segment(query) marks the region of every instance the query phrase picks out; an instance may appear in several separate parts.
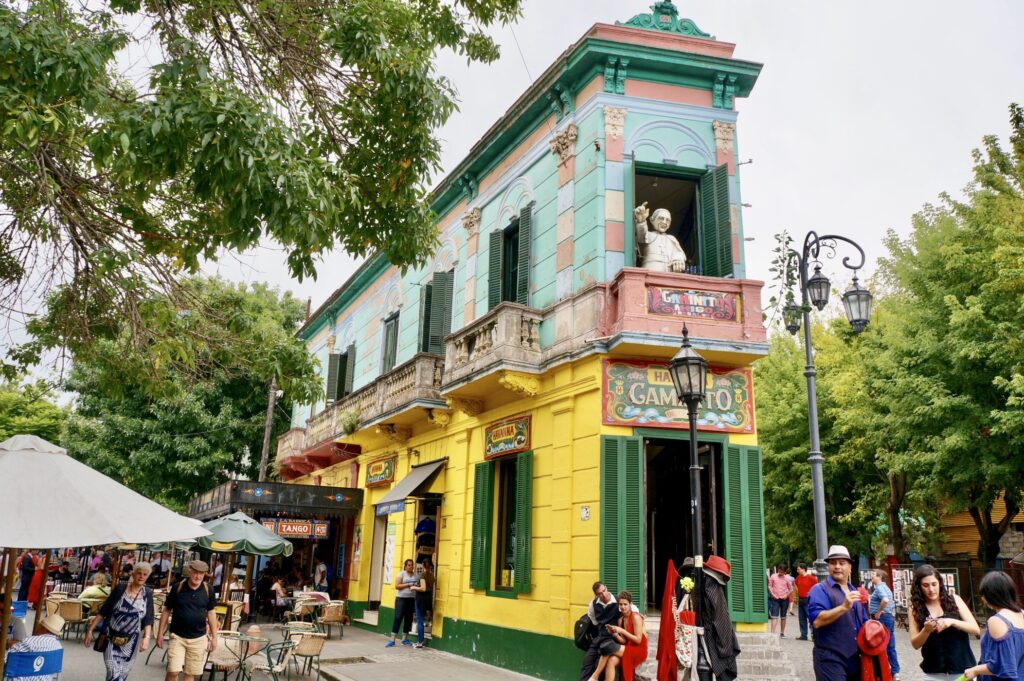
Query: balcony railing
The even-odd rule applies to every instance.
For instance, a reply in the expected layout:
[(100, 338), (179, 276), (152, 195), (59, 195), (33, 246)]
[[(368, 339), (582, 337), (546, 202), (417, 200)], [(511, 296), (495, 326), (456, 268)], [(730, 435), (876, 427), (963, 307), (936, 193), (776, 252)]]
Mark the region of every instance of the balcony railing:
[(307, 421), (304, 449), (309, 448), (326, 440), (336, 438), (345, 433), (345, 425), (351, 411), (356, 418), (360, 428), (382, 420), (418, 403), (429, 403), (444, 404), (439, 392), (445, 363), (439, 355), (420, 353), (407, 362), (382, 376), (372, 383), (330, 405)]
[(514, 303), (506, 302), (493, 309), (487, 314), (447, 338), (444, 382), (446, 386), (459, 383), (463, 379), (499, 364), (508, 368), (537, 368), (541, 363), (540, 330), (543, 314), (538, 310)]
[(301, 428), (293, 428), (284, 433), (278, 438), (277, 447), (276, 460), (280, 462), (291, 456), (300, 454), (305, 446), (305, 429)]

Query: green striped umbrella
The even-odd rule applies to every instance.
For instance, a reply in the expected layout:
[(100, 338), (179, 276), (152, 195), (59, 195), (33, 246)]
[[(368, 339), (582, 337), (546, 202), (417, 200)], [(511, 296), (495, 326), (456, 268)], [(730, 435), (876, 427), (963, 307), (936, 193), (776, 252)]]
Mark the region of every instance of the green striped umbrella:
[(236, 512), (204, 523), (202, 527), (212, 534), (197, 539), (196, 546), (218, 553), (244, 553), (263, 556), (292, 555), (293, 547), (291, 542), (284, 539), (244, 513)]

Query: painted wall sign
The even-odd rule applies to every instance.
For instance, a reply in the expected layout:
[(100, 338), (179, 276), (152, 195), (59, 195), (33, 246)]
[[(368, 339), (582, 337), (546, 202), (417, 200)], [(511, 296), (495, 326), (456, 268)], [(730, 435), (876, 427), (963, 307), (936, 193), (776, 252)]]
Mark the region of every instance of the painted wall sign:
[(380, 486), (392, 483), (394, 480), (397, 457), (393, 456), (386, 458), (370, 462), (367, 466), (366, 473), (366, 482), (365, 486), (368, 488)]
[(653, 314), (717, 321), (741, 322), (741, 308), (739, 295), (732, 293), (677, 289), (650, 285), (647, 288), (647, 297), (648, 311)]
[[(686, 429), (689, 425), (686, 407), (679, 402), (665, 361), (622, 361), (604, 360), (603, 365), (603, 420), (605, 424), (616, 425)], [(698, 430), (731, 433), (749, 433), (754, 431), (754, 411), (752, 374), (750, 368), (732, 369), (710, 367), (708, 372), (706, 398), (698, 408)]]
[(484, 457), (489, 458), (501, 455), (520, 452), (529, 450), (531, 445), (531, 419), (529, 415), (506, 419), (495, 423), (485, 428), (485, 448)]
[(329, 522), (304, 519), (276, 518), (263, 518), (260, 523), (266, 528), (284, 538), (301, 538), (324, 539), (329, 538)]
[(403, 511), (405, 507), (405, 500), (398, 500), (400, 501), (395, 501), (376, 505), (376, 516), (383, 516)]

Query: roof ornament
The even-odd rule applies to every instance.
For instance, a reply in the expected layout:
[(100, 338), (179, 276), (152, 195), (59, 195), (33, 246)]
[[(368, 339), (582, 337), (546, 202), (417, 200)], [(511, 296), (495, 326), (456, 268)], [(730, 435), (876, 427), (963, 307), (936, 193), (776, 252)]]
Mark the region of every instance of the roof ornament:
[(652, 14), (638, 14), (626, 22), (616, 22), (616, 25), (620, 25), (651, 30), (655, 30), (714, 40), (714, 36), (704, 32), (689, 18), (679, 18), (677, 9), (672, 0), (660, 0), (651, 6)]

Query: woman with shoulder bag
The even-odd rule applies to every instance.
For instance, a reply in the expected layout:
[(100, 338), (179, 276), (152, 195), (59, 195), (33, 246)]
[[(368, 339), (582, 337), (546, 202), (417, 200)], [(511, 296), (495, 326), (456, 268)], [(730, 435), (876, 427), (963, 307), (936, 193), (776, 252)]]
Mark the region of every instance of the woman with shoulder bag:
[(101, 607), (98, 615), (91, 621), (84, 640), (86, 646), (91, 645), (95, 628), (105, 621), (108, 644), (103, 651), (106, 674), (106, 681), (125, 681), (133, 666), (137, 654), (149, 649), (154, 618), (152, 591), (144, 585), (153, 569), (149, 563), (139, 562), (135, 566), (128, 583), (117, 586)]

